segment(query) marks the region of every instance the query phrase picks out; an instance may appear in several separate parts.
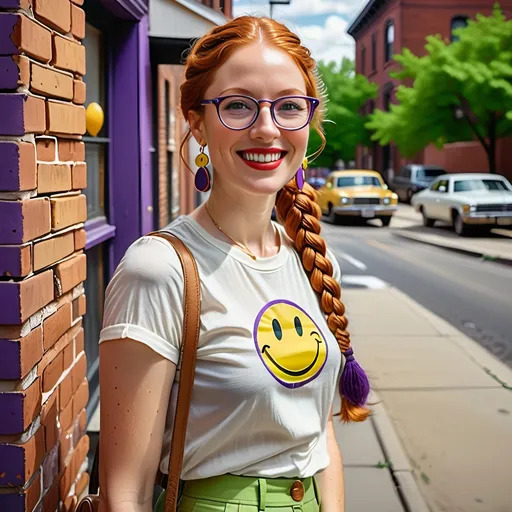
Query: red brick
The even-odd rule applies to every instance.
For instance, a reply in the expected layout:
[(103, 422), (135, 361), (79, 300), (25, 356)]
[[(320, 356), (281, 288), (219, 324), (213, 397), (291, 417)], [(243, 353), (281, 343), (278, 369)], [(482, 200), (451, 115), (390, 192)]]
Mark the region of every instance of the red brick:
[(51, 198), (52, 230), (55, 231), (59, 230), (77, 223), (85, 222), (87, 218), (87, 209), (86, 196), (82, 194), (81, 195), (67, 196), (65, 197)]
[[(72, 313), (73, 317), (73, 321), (85, 315), (86, 311), (86, 301), (85, 294), (82, 294), (82, 295), (74, 300), (72, 304), (73, 308), (73, 312)], [(80, 352), (79, 350), (77, 353)]]
[(86, 130), (86, 124), (85, 107), (68, 103), (62, 102), (55, 100), (47, 100), (47, 131), (54, 134), (70, 134), (83, 135)]
[(87, 472), (83, 472), (78, 479), (76, 484), (75, 491), (76, 495), (79, 496), (84, 492), (89, 483), (89, 476)]
[(58, 441), (60, 437), (60, 433), (58, 420), (59, 404), (57, 391), (55, 391), (43, 406), (41, 413), (41, 424), (44, 428), (45, 434), (45, 449), (48, 453)]
[(73, 85), (73, 79), (72, 75), (57, 71), (50, 67), (35, 63), (33, 63), (31, 67), (32, 71), (31, 76), (30, 87), (32, 91), (42, 94), (46, 96), (71, 100), (74, 94)]
[(42, 136), (44, 137), (36, 137), (36, 152), (38, 161), (49, 162), (53, 162), (57, 160), (56, 147), (56, 140), (51, 137)]
[(81, 39), (85, 38), (85, 11), (79, 7), (71, 3), (71, 32), (76, 38)]
[(0, 276), (15, 277), (26, 277), (32, 270), (32, 256), (30, 243), (23, 245), (4, 245), (0, 246)]
[(43, 351), (42, 330), (40, 326), (35, 328), (24, 337), (20, 337), (16, 339), (0, 339), (0, 353), (6, 354), (8, 350), (11, 355), (10, 361), (4, 360), (0, 360), (0, 380), (22, 380), (34, 366), (42, 357)]
[(39, 163), (38, 166), (38, 193), (41, 194), (56, 192), (62, 192), (71, 190), (72, 186), (72, 179), (71, 168), (69, 164)]
[(86, 407), (89, 397), (89, 393), (88, 382), (85, 378), (80, 385), (73, 399), (73, 416), (77, 418), (80, 413), (80, 411)]
[[(17, 191), (32, 190), (36, 188), (37, 181), (36, 172), (36, 153), (33, 143), (12, 141), (0, 141), (0, 190), (7, 191)], [(13, 159), (8, 157), (14, 156)]]
[(64, 499), (62, 507), (61, 512), (73, 512), (76, 508), (78, 502), (78, 498), (74, 495), (69, 495), (71, 496), (68, 496)]
[(70, 255), (74, 252), (74, 237), (72, 231), (63, 235), (52, 237), (34, 244), (33, 251), (33, 261), (34, 271), (39, 270), (57, 262)]
[(80, 162), (73, 165), (72, 170), (72, 189), (85, 189), (87, 186), (87, 164), (84, 162)]
[(67, 431), (71, 427), (73, 420), (73, 398), (71, 398), (67, 405), (62, 409), (59, 415), (59, 419), (60, 425), (63, 431)]
[(74, 231), (75, 243), (75, 251), (80, 250), (84, 248), (86, 243), (86, 232), (82, 227), (81, 229)]
[[(13, 512), (12, 503), (13, 503), (11, 494), (17, 493), (19, 500), (17, 501), (15, 511), (31, 511), (35, 510), (35, 507), (41, 496), (41, 479), (39, 474), (33, 478), (29, 486), (21, 491), (15, 488), (10, 490), (6, 489), (3, 489), (4, 492), (0, 493), (0, 511)], [(24, 503), (20, 503), (22, 499)]]
[(35, 16), (50, 27), (68, 34), (71, 29), (71, 9), (69, 0), (34, 0), (34, 6)]
[(73, 4), (80, 6), (84, 4), (84, 0), (71, 0)]
[(86, 258), (85, 254), (80, 254), (55, 266), (55, 274), (58, 285), (59, 296), (64, 293), (70, 290), (86, 279)]
[(89, 448), (89, 439), (87, 435), (84, 435), (77, 444), (70, 461), (63, 474), (60, 481), (60, 497), (64, 500), (68, 494), (79, 473), (81, 466), (87, 455)]
[[(59, 385), (59, 400), (63, 407), (66, 407), (73, 396), (73, 390), (72, 371), (70, 371)], [(73, 351), (73, 344), (71, 343), (65, 348), (65, 352), (71, 350), (71, 354)], [(66, 355), (64, 355), (64, 356), (66, 360)]]
[(0, 126), (0, 135), (13, 136), (19, 136), (31, 133), (43, 133), (46, 128), (46, 109), (44, 99), (23, 93), (0, 93), (0, 109), (7, 119), (7, 121), (4, 120)]
[(4, 282), (0, 281), (0, 296), (11, 307), (7, 308), (0, 308), (0, 324), (19, 324), (25, 322), (29, 317), (54, 299), (53, 280), (53, 270), (47, 270), (18, 282)]
[(22, 9), (26, 10), (30, 8), (32, 4), (30, 0), (0, 0), (0, 8), (5, 9)]
[(55, 512), (58, 507), (60, 499), (59, 494), (59, 487), (57, 483), (52, 485), (43, 499), (43, 507), (42, 512)]
[(55, 313), (44, 320), (43, 325), (44, 349), (45, 351), (49, 349), (70, 329), (72, 321), (71, 314), (72, 304), (68, 302), (58, 309)]
[(72, 451), (74, 447), (73, 442), (73, 434), (74, 428), (73, 426), (66, 430), (63, 434), (60, 439), (59, 452), (59, 465), (61, 468), (65, 466), (68, 461), (70, 460)]
[(70, 161), (75, 162), (79, 161), (80, 162), (85, 161), (85, 145), (83, 142), (64, 139), (58, 139), (58, 152), (59, 160), (65, 162)]
[(0, 48), (4, 47), (2, 40), (8, 37), (12, 42), (15, 48), (9, 49), (8, 54), (19, 53), (23, 52), (36, 59), (47, 63), (52, 58), (52, 51), (51, 32), (41, 24), (31, 19), (24, 14), (4, 13), (0, 13), (0, 17), (16, 17), (16, 23), (13, 34), (0, 34)]
[(57, 383), (63, 371), (63, 354), (61, 351), (48, 365), (43, 371), (42, 388), (44, 393), (50, 391)]
[(83, 76), (86, 72), (85, 47), (78, 43), (54, 33), (53, 38), (53, 54), (52, 63), (55, 67), (69, 71), (76, 72)]
[[(64, 366), (64, 370), (66, 370), (70, 368), (73, 362), (74, 358), (74, 344), (73, 340), (70, 340), (70, 343), (65, 347), (63, 356), (64, 358), (63, 362)], [(70, 382), (71, 384), (71, 379)]]
[[(81, 329), (80, 331), (75, 338), (75, 354), (78, 354), (84, 350), (84, 329)], [(83, 298), (86, 295), (82, 295)]]
[(85, 103), (86, 99), (86, 83), (80, 80), (74, 80), (74, 91), (73, 102), (81, 105)]
[(73, 392), (74, 394), (84, 379), (85, 379), (87, 371), (87, 360), (84, 352), (80, 358), (75, 364), (72, 370)]
[(22, 391), (6, 392), (0, 392), (0, 409), (3, 413), (0, 417), (0, 435), (9, 436), (16, 434), (20, 434), (28, 428), (40, 411), (41, 405), (41, 396), (40, 379), (35, 379), (33, 383), (26, 389)]
[[(23, 486), (37, 470), (43, 461), (45, 453), (44, 446), (44, 433), (42, 428), (39, 428), (24, 444), (2, 444), (2, 451), (0, 451), (0, 466), (3, 470), (0, 474), (0, 485), (7, 487), (16, 486)], [(22, 458), (22, 463), (21, 467), (10, 462), (13, 460)]]

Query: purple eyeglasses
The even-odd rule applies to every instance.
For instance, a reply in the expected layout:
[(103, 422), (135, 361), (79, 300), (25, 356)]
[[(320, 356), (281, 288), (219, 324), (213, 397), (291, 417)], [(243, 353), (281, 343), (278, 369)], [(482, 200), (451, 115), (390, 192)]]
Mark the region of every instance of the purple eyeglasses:
[(260, 113), (260, 103), (269, 103), (271, 116), (275, 124), (282, 129), (292, 131), (300, 130), (310, 123), (315, 110), (319, 104), (319, 99), (311, 97), (298, 95), (284, 96), (274, 100), (264, 99), (257, 100), (249, 96), (243, 95), (229, 95), (201, 101), (201, 105), (215, 104), (219, 119), (222, 124), (230, 130), (245, 130), (254, 124)]

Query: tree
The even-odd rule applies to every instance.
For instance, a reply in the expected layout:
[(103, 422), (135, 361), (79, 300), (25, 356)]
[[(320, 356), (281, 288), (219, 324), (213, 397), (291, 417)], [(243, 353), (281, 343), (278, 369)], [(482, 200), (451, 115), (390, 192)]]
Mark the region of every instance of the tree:
[[(371, 99), (376, 97), (378, 86), (371, 83), (362, 75), (355, 74), (354, 63), (345, 57), (339, 66), (333, 62), (327, 63), (319, 62), (318, 71), (325, 85), (325, 91), (328, 99), (326, 103), (326, 121), (324, 125), (327, 141), (326, 147), (320, 156), (315, 160), (313, 165), (332, 168), (337, 160), (341, 159), (345, 161), (354, 160), (357, 146), (370, 144), (369, 132), (364, 127), (368, 117), (360, 114), (361, 108)], [(321, 140), (316, 131), (311, 130), (308, 150), (308, 154), (313, 154), (321, 145)]]
[(401, 64), (402, 69), (391, 76), (401, 79), (411, 78), (414, 82), (412, 88), (401, 85), (397, 88), (396, 97), (399, 103), (391, 106), (389, 113), (376, 110), (365, 127), (374, 131), (372, 138), (384, 146), (393, 140), (404, 156), (412, 156), (432, 142), (441, 149), (445, 143), (478, 139), (487, 153), (490, 173), (496, 172), (496, 141), (501, 137), (512, 135), (512, 20), (506, 20), (498, 5), (495, 5), (492, 16), (477, 15), (476, 20), (468, 20), (467, 27), (454, 30), (454, 35), (458, 37), (458, 41), (451, 43), (443, 41), (439, 35), (427, 37), (426, 56), (419, 58), (406, 49), (394, 58)]

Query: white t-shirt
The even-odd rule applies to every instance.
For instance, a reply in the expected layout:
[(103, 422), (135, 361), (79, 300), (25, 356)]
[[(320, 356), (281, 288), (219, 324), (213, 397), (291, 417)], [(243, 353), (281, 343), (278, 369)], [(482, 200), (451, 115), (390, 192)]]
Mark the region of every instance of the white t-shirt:
[[(226, 473), (269, 478), (275, 477), (306, 478), (327, 467), (330, 461), (327, 446), (326, 428), (341, 366), (341, 354), (298, 256), (282, 226), (277, 225), (282, 241), (279, 253), (272, 257), (253, 260), (240, 249), (215, 238), (189, 217), (181, 216), (165, 229), (179, 237), (189, 247), (197, 262), (201, 283), (201, 322), (196, 371), (188, 425), (182, 475), (183, 480), (205, 478)], [(156, 237), (141, 237), (130, 246), (107, 287), (101, 341), (128, 337), (143, 343), (174, 363), (178, 363), (182, 339), (183, 275), (178, 257), (167, 241)], [(159, 470), (167, 474), (177, 387), (173, 385)], [(340, 271), (334, 255), (330, 253), (336, 279), (340, 279)]]

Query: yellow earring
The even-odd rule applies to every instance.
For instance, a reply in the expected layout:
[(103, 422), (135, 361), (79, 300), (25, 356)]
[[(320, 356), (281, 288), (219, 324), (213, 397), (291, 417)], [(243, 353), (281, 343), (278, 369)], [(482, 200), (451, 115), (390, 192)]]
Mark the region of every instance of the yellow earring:
[(305, 171), (308, 167), (308, 158), (306, 157), (305, 156), (302, 163), (302, 167)]
[(204, 153), (204, 149), (205, 145), (202, 145), (200, 149), (200, 153), (196, 156), (195, 161), (196, 166), (199, 167), (204, 167), (209, 164), (209, 159), (207, 155)]

